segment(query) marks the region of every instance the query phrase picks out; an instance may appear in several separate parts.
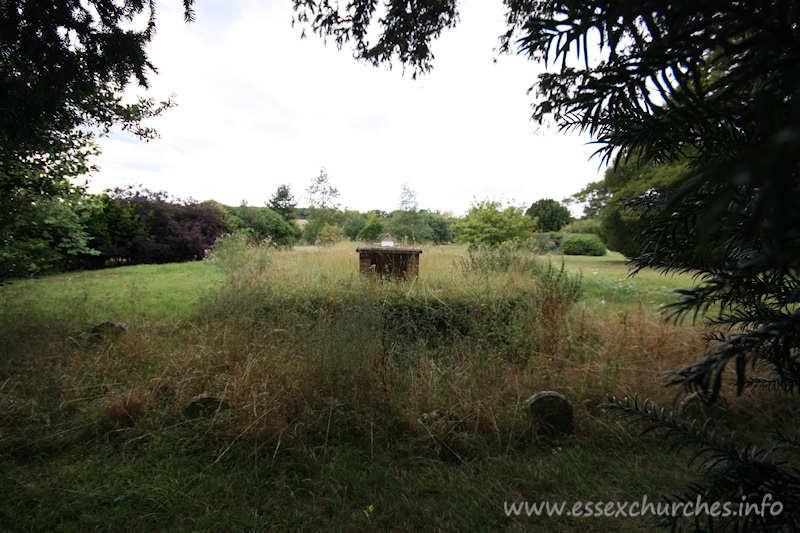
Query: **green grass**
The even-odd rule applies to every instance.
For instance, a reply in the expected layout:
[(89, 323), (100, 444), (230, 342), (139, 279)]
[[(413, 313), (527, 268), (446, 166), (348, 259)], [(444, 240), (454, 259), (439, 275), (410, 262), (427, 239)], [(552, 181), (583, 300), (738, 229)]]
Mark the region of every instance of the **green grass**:
[[(582, 271), (584, 292), (576, 307), (552, 318), (536, 314), (528, 328), (508, 330), (506, 348), (516, 343), (533, 351), (509, 359), (492, 336), (458, 338), (443, 349), (422, 337), (406, 345), (382, 341), (377, 311), (359, 305), (398, 300), (426, 312), (460, 312), (451, 302), (473, 301), (477, 308), (468, 315), (491, 317), (484, 307), (527, 290), (535, 312), (545, 313), (553, 304), (527, 271), (488, 275), (466, 272), (459, 266), (467, 252), (463, 246), (431, 247), (424, 250), (419, 281), (399, 286), (365, 281), (357, 275), (353, 243), (328, 248), (304, 247), (280, 253), (249, 249), (227, 279), (224, 269), (208, 263), (138, 266), (46, 277), (0, 287), (0, 333), (6, 345), (0, 355), (0, 486), (5, 487), (0, 523), (9, 530), (248, 530), (641, 531), (651, 526), (647, 518), (506, 517), (503, 502), (577, 501), (661, 499), (690, 479), (685, 454), (667, 454), (652, 436), (641, 439), (602, 415), (598, 407), (608, 393), (627, 395), (640, 391), (669, 407), (673, 393), (660, 390), (658, 373), (696, 360), (704, 347), (698, 328), (662, 324), (655, 309), (668, 289), (691, 285), (690, 276), (665, 278), (646, 271), (630, 281), (622, 257), (562, 257), (566, 268)], [(536, 436), (520, 402), (542, 388), (564, 391), (576, 407), (576, 433), (555, 442)], [(764, 394), (758, 398), (760, 417), (751, 417), (753, 399), (731, 399), (730, 417), (722, 421), (722, 430), (735, 429), (746, 438), (762, 438), (781, 424), (792, 424), (797, 401)], [(193, 396), (207, 391), (223, 396), (232, 408), (210, 419), (188, 422), (180, 414)], [(84, 335), (88, 326), (101, 320), (124, 320), (132, 329), (124, 338), (96, 341)], [(420, 422), (422, 414), (437, 408), (456, 415), (458, 426)]]
[(647, 520), (579, 519), (536, 517), (505, 517), (504, 502), (559, 500), (640, 499), (642, 494), (653, 494), (655, 484), (667, 485), (681, 482), (683, 473), (664, 460), (659, 451), (635, 442), (633, 456), (618, 449), (599, 455), (596, 442), (560, 442), (560, 451), (546, 445), (508, 451), (502, 446), (487, 445), (481, 453), (461, 463), (444, 462), (411, 441), (390, 445), (344, 440), (322, 443), (303, 443), (276, 449), (273, 442), (253, 442), (228, 448), (228, 442), (216, 438), (203, 425), (175, 428), (132, 442), (121, 434), (57, 451), (31, 453), (27, 458), (3, 459), (0, 480), (6, 488), (0, 519), (5, 526), (20, 530), (215, 530), (282, 530), (321, 531), (405, 530), (484, 531), (511, 528), (537, 531), (580, 530), (609, 527), (619, 531), (637, 531), (647, 526)]
[(218, 283), (224, 280), (223, 271), (203, 261), (158, 265), (143, 265), (127, 266), (110, 269), (53, 275), (37, 279), (17, 281), (0, 289), (0, 301), (5, 306), (16, 306), (35, 312), (46, 312), (55, 308), (61, 311), (65, 310), (89, 322), (108, 320), (137, 321), (145, 322), (167, 320), (185, 319), (195, 311), (198, 300)]
[[(224, 271), (208, 263), (199, 261), (161, 265), (137, 265), (110, 269), (53, 275), (31, 280), (19, 280), (0, 289), (0, 302), (7, 306), (18, 306), (43, 312), (56, 307), (82, 317), (89, 323), (103, 320), (150, 321), (186, 319), (193, 313), (200, 298), (225, 279)], [(648, 304), (657, 305), (673, 301), (672, 290), (691, 287), (692, 280), (689, 274), (666, 276), (647, 270), (629, 278), (625, 257), (611, 251), (604, 257), (552, 255), (542, 259), (558, 267), (563, 262), (567, 269), (583, 275), (584, 301), (590, 305)], [(292, 252), (279, 254), (273, 266), (296, 286), (334, 286), (343, 280), (351, 280), (356, 276), (357, 258), (352, 242), (335, 248), (299, 247)], [(461, 285), (457, 262), (468, 253), (464, 244), (424, 248), (419, 285), (433, 288), (444, 287), (450, 290)]]
[(604, 257), (551, 255), (550, 260), (559, 265), (562, 260), (569, 270), (580, 271), (583, 275), (585, 299), (590, 305), (603, 305), (616, 306), (642, 303), (648, 306), (660, 306), (675, 301), (676, 297), (671, 291), (678, 289), (687, 289), (693, 286), (694, 282), (691, 274), (675, 274), (665, 275), (650, 269), (643, 270), (630, 277), (626, 258), (617, 252), (608, 252)]

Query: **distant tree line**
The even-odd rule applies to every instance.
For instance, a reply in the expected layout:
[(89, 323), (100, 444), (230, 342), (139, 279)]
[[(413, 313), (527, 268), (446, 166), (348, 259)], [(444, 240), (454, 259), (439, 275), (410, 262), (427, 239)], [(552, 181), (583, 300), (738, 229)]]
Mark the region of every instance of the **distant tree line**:
[[(343, 241), (378, 242), (386, 232), (403, 244), (441, 244), (453, 242), (492, 246), (508, 242), (531, 245), (539, 252), (558, 250), (562, 242), (562, 230), (574, 226), (574, 233), (582, 233), (585, 221), (573, 222), (568, 209), (553, 199), (540, 200), (527, 208), (507, 206), (492, 200), (477, 201), (465, 216), (458, 218), (449, 214), (418, 208), (415, 191), (403, 183), (398, 208), (390, 212), (379, 210), (361, 212), (340, 207), (338, 189), (331, 184), (323, 168), (307, 189), (308, 206), (300, 208), (288, 185), (280, 185), (264, 206), (253, 206), (243, 202), (235, 207), (212, 201), (180, 200), (162, 192), (131, 188), (118, 189), (95, 195), (79, 188), (61, 201), (32, 203), (19, 193), (7, 212), (0, 214), (5, 246), (0, 252), (0, 280), (50, 272), (149, 263), (183, 262), (201, 258), (219, 237), (227, 233), (240, 233), (255, 241), (268, 241), (275, 246), (281, 247), (304, 243), (325, 245)], [(564, 248), (565, 253), (574, 248), (581, 254), (590, 249), (605, 254), (605, 246), (599, 242)]]
[(330, 184), (326, 170), (323, 168), (306, 191), (310, 206), (302, 210), (308, 217), (303, 232), (303, 240), (310, 244), (329, 244), (345, 239), (368, 242), (379, 240), (384, 234), (389, 233), (398, 241), (409, 243), (426, 243), (443, 244), (454, 240), (453, 226), (456, 220), (437, 211), (422, 210), (418, 209), (415, 192), (405, 183), (402, 187), (400, 203), (398, 209), (391, 212), (375, 210), (364, 213), (352, 210), (340, 209), (338, 189)]

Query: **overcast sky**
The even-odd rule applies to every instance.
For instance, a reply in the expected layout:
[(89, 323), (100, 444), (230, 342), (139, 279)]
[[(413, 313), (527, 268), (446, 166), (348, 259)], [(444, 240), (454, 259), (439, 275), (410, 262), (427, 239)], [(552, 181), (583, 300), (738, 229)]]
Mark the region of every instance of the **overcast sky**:
[(562, 199), (601, 177), (603, 171), (588, 138), (539, 129), (530, 119), (532, 96), (526, 93), (543, 67), (520, 56), (497, 56), (498, 37), (504, 31), (502, 3), (498, 0), (469, 0), (462, 2), (461, 23), (434, 44), (434, 71), (415, 80), (399, 68), (377, 68), (356, 62), (348, 49), (339, 51), (316, 36), (300, 39), (300, 28), (292, 28), (291, 0), (197, 0), (195, 24), (183, 24), (181, 2), (169, 0), (158, 3), (158, 33), (147, 50), (160, 73), (151, 76), (151, 90), (144, 94), (161, 100), (175, 93), (178, 106), (148, 123), (159, 131), (161, 138), (145, 143), (118, 132), (101, 141), (102, 155), (95, 160), (101, 169), (91, 179), (92, 192), (135, 183), (182, 198), (214, 199), (227, 204), (263, 205), (281, 183), (289, 184), (300, 205), (305, 203), (304, 191), (323, 166), (347, 208), (362, 210), (397, 208), (403, 181), (416, 191), (419, 207), (464, 214), (474, 200), (490, 198), (525, 206), (541, 198)]

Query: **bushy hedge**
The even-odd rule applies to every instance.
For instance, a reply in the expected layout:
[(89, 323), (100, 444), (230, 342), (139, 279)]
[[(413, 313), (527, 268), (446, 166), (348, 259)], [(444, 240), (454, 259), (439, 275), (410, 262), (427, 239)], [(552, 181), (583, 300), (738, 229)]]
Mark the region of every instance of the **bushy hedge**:
[(561, 243), (561, 250), (564, 255), (578, 255), (601, 256), (606, 254), (606, 247), (598, 236), (593, 234), (571, 234), (564, 237)]
[(293, 222), (288, 222), (277, 212), (267, 207), (261, 207), (242, 205), (234, 208), (229, 208), (234, 217), (234, 221), (239, 229), (255, 240), (260, 241), (267, 239), (272, 243), (282, 246), (291, 245), (298, 241), (302, 233), (299, 227)]
[(84, 254), (72, 264), (69, 268), (100, 268), (113, 265), (126, 264), (179, 262), (202, 258), (206, 249), (210, 248), (219, 236), (231, 230), (229, 218), (214, 202), (181, 201), (170, 197), (165, 193), (146, 190), (117, 189), (110, 195), (103, 195), (100, 199), (102, 207), (83, 223), (90, 238), (89, 245), (99, 252), (95, 255)]
[(573, 234), (593, 234), (601, 236), (601, 219), (598, 217), (593, 217), (576, 220), (564, 226), (561, 230), (565, 233)]

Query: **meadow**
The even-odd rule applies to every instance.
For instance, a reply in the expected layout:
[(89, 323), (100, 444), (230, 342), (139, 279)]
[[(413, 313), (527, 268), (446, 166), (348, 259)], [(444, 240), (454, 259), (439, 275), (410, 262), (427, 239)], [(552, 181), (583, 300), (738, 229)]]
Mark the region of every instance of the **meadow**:
[[(5, 488), (0, 522), (6, 529), (247, 530), (451, 530), (638, 531), (651, 527), (648, 517), (595, 518), (506, 516), (504, 502), (561, 502), (660, 500), (690, 479), (686, 452), (668, 453), (653, 434), (638, 438), (636, 429), (614, 423), (598, 408), (608, 395), (647, 397), (670, 409), (677, 405), (676, 391), (662, 388), (660, 374), (700, 359), (707, 348), (701, 324), (664, 322), (658, 308), (674, 299), (669, 290), (692, 286), (691, 275), (666, 277), (647, 271), (629, 279), (623, 257), (535, 257), (521, 251), (479, 257), (460, 246), (424, 247), (418, 280), (395, 284), (358, 275), (355, 243), (278, 250), (233, 239), (220, 244), (204, 261), (164, 265), (141, 265), (52, 276), (0, 286), (0, 485)], [(739, 398), (731, 394), (719, 427), (761, 441), (782, 421), (791, 425), (796, 402), (764, 392)], [(525, 410), (524, 399), (543, 389), (567, 395), (575, 409), (575, 434), (556, 438), (540, 437)], [(101, 321), (124, 321), (127, 333), (106, 336), (91, 333)], [(200, 398), (214, 398), (216, 408), (199, 417), (187, 416), (187, 408)], [(752, 416), (755, 403), (773, 416)]]

